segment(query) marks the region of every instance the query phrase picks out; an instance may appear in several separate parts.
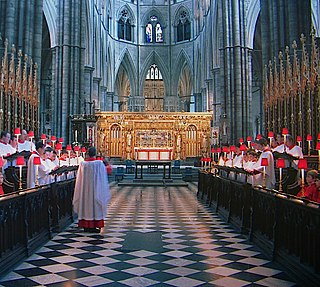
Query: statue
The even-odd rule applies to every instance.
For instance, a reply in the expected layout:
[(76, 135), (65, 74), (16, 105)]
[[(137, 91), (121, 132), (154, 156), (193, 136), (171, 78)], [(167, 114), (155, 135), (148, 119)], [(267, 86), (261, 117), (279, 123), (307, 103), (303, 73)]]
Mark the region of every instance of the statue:
[(127, 155), (127, 159), (131, 159), (132, 145), (132, 134), (130, 130), (129, 130), (127, 134), (127, 142), (126, 149)]
[(181, 156), (181, 137), (180, 133), (177, 134), (176, 147), (176, 159), (179, 160)]
[(205, 132), (202, 133), (202, 137), (201, 148), (203, 153), (206, 153), (207, 152), (208, 144), (207, 140), (207, 136)]

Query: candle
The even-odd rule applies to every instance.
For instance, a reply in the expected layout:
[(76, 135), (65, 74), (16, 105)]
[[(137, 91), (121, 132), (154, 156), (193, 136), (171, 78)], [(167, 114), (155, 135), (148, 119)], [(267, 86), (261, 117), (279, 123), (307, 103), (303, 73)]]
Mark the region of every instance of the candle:
[(283, 158), (279, 158), (277, 162), (277, 166), (279, 169), (279, 190), (281, 193), (282, 189), (282, 170), (285, 166), (285, 162)]
[(18, 156), (16, 160), (16, 165), (19, 166), (19, 190), (23, 189), (22, 188), (22, 168), (24, 165), (24, 157), (22, 156)]
[(271, 130), (269, 133), (268, 131), (268, 135), (270, 147), (271, 147), (272, 143), (272, 139), (274, 138), (274, 134)]
[(268, 158), (262, 158), (261, 161), (261, 166), (263, 166), (263, 187), (266, 187), (266, 168), (268, 165)]
[(311, 134), (308, 134), (306, 140), (307, 138), (308, 146), (308, 156), (310, 156), (311, 146), (312, 137)]
[(317, 142), (316, 149), (318, 152), (318, 170), (320, 170), (320, 142)]
[(302, 196), (304, 196), (304, 170), (308, 168), (307, 164), (307, 160), (304, 158), (300, 159), (299, 158), (298, 164), (298, 168), (301, 172), (301, 184), (302, 192)]

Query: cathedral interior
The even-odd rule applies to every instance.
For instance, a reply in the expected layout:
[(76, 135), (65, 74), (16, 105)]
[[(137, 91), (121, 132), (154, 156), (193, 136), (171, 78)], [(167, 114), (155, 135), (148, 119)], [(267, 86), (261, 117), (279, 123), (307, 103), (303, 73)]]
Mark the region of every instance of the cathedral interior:
[[(13, 167), (12, 195), (0, 196), (0, 286), (7, 286), (244, 286), (320, 286), (320, 191), (317, 202), (297, 197), (298, 188), (305, 186), (308, 169), (320, 170), (320, 0), (19, 0), (0, 0), (0, 130), (12, 132), (17, 128), (30, 132), (35, 139), (44, 138), (54, 144), (59, 136), (64, 148), (69, 146), (69, 166), (55, 175), (55, 182), (25, 191), (24, 168)], [(112, 161), (115, 169), (109, 179), (111, 194), (107, 216), (100, 234), (83, 234), (77, 226), (72, 203), (77, 168), (70, 167), (71, 148), (96, 146), (98, 155)], [(261, 163), (263, 180), (261, 185), (248, 184), (247, 179), (255, 174), (239, 168), (222, 166), (215, 168), (216, 160), (230, 152), (233, 158), (236, 144), (243, 147), (261, 136), (271, 141), (277, 134), (294, 137), (308, 160), (291, 171), (274, 159), (276, 181), (272, 189), (266, 186), (266, 163)], [(135, 173), (118, 174), (124, 162), (151, 161), (158, 169), (157, 162), (169, 162), (169, 179), (163, 166), (163, 178), (153, 178), (151, 163), (147, 166), (150, 186), (141, 184), (143, 169), (141, 164), (141, 179), (137, 173), (138, 165), (131, 166)], [(121, 185), (121, 179), (132, 176), (131, 185)], [(176, 177), (181, 184), (174, 187)], [(286, 158), (292, 162), (298, 158)], [(64, 174), (64, 180), (56, 181)]]
[[(1, 129), (10, 129), (16, 126), (36, 131), (36, 134), (58, 135), (70, 142), (95, 142), (107, 156), (126, 157), (126, 148), (112, 148), (113, 132), (108, 129), (107, 145), (101, 146), (99, 134), (104, 128), (97, 125), (97, 119), (103, 118), (103, 114), (113, 115), (115, 125), (127, 115), (132, 118), (132, 113), (144, 113), (156, 117), (180, 115), (180, 119), (186, 119), (192, 113), (210, 113), (209, 127), (186, 123), (182, 134), (177, 121), (169, 128), (162, 122), (160, 129), (171, 135), (174, 147), (179, 133), (184, 139), (197, 142), (197, 146), (192, 151), (185, 147), (183, 157), (200, 156), (215, 144), (234, 144), (241, 138), (265, 134), (272, 129), (275, 133), (285, 126), (290, 127), (293, 135), (316, 134), (319, 129), (319, 122), (314, 115), (319, 112), (318, 81), (314, 80), (318, 74), (318, 66), (313, 66), (318, 56), (317, 45), (319, 34), (319, 1), (296, 1), (292, 3), (284, 0), (256, 1), (201, 1), (189, 0), (104, 1), (51, 1), (41, 0), (13, 2), (2, 0), (0, 27), (1, 36), (0, 53), (2, 59), (1, 76)], [(126, 138), (133, 123), (120, 127), (122, 139)], [(307, 68), (306, 79), (295, 80), (295, 73)], [(151, 137), (152, 124), (139, 130)], [(196, 133), (195, 138), (186, 138), (191, 129)], [(200, 141), (203, 137), (208, 138), (204, 148)], [(107, 126), (116, 129), (114, 125)]]

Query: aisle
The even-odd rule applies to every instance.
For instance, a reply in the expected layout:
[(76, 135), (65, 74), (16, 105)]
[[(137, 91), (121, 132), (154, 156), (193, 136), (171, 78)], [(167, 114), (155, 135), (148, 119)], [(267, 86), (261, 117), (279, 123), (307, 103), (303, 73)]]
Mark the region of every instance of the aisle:
[(115, 286), (130, 286), (134, 287), (157, 286), (179, 286), (183, 287), (204, 286), (296, 286), (277, 265), (267, 260), (256, 247), (249, 244), (243, 235), (237, 233), (197, 200), (196, 195), (197, 186), (189, 183), (189, 187), (143, 187), (125, 187), (111, 186), (112, 195), (105, 227), (101, 234), (87, 234), (78, 229), (76, 224), (71, 225), (66, 231), (57, 235), (43, 247), (0, 281), (1, 286)]

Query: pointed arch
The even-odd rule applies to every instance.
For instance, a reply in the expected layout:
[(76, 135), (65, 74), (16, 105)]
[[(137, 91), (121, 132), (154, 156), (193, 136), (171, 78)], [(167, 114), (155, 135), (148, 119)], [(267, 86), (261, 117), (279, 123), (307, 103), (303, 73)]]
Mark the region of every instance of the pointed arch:
[(118, 9), (117, 14), (117, 20), (118, 20), (125, 15), (122, 14), (123, 9), (124, 10), (126, 10), (128, 14), (128, 15), (124, 17), (129, 18), (133, 21), (130, 23), (135, 24), (136, 22), (136, 20), (135, 15), (132, 10), (130, 6), (126, 4), (122, 6)]
[(56, 22), (57, 16), (57, 11), (55, 6), (53, 2), (51, 1), (44, 1), (43, 11), (44, 13), (45, 18), (47, 22), (49, 32), (50, 36), (50, 43), (51, 47), (55, 47), (57, 44), (56, 36), (57, 34), (57, 20)]
[(259, 14), (260, 12), (260, 2), (258, 1), (250, 1), (247, 14), (247, 28), (248, 26), (247, 33), (247, 39), (248, 47), (252, 49), (253, 49), (253, 45), (255, 32)]
[(135, 25), (135, 19), (134, 14), (130, 7), (126, 4), (119, 9), (117, 13), (117, 18), (116, 20), (118, 24), (117, 26), (118, 32), (117, 30), (118, 39), (121, 39), (129, 41), (133, 41), (133, 37), (134, 33), (133, 29)]
[(191, 97), (193, 90), (193, 79), (192, 66), (190, 58), (187, 54), (185, 50), (181, 50), (174, 65), (177, 71), (174, 75), (172, 82), (173, 87), (172, 88), (173, 93), (178, 96), (180, 110), (186, 111), (190, 111), (190, 105)]
[(165, 38), (165, 31), (167, 26), (167, 22), (166, 17), (164, 17), (159, 9), (153, 7), (145, 13), (141, 20), (143, 31), (141, 35), (145, 35), (145, 41), (143, 42), (150, 43), (163, 43)]
[[(177, 84), (178, 80), (179, 80), (182, 69), (186, 64), (190, 69), (191, 72), (192, 70), (192, 65), (190, 57), (189, 57), (184, 49), (182, 49), (178, 55), (176, 62), (174, 64), (175, 70), (177, 71), (173, 76), (173, 80), (172, 84), (174, 85)], [(174, 86), (173, 89), (175, 91), (177, 90), (177, 86)]]
[(187, 8), (183, 5), (181, 5), (177, 10), (174, 17), (175, 38), (175, 41), (178, 42), (188, 40), (192, 39), (191, 38), (191, 30), (192, 32), (191, 25), (192, 23), (190, 15), (191, 15), (189, 9)]
[(131, 90), (131, 95), (136, 95), (136, 85), (135, 87), (136, 79), (136, 70), (135, 65), (132, 58), (130, 52), (127, 50), (129, 49), (124, 49), (120, 56), (120, 60), (119, 60), (117, 65), (115, 68), (115, 74), (117, 75), (119, 71), (120, 66), (122, 65), (124, 69), (127, 74), (128, 78), (130, 82)]
[(155, 15), (156, 16), (157, 16), (159, 21), (162, 25), (162, 27), (166, 28), (167, 26), (167, 21), (166, 19), (160, 10), (154, 7), (152, 8), (146, 12), (142, 18), (142, 20), (141, 22), (143, 26), (145, 26), (151, 17)]
[(140, 83), (139, 92), (141, 95), (143, 94), (144, 84), (148, 70), (152, 64), (156, 64), (161, 72), (164, 83), (165, 89), (165, 96), (167, 96), (169, 92), (169, 79), (168, 70), (165, 64), (159, 54), (154, 51), (152, 51), (146, 58), (141, 70), (140, 77)]

